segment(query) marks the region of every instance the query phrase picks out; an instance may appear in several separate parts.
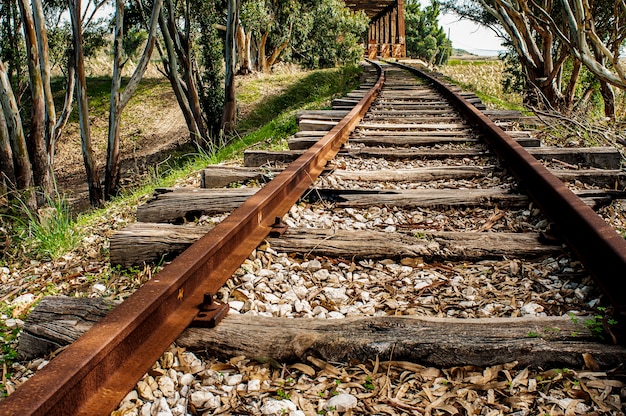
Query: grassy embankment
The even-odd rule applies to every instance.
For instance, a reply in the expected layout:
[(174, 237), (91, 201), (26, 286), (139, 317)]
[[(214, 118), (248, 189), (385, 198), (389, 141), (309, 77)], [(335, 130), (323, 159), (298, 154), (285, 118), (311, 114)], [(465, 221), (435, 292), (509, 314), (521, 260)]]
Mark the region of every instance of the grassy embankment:
[[(190, 153), (181, 154), (167, 163), (158, 175), (154, 172), (148, 182), (128, 192), (109, 204), (135, 204), (144, 196), (152, 193), (156, 187), (170, 186), (185, 176), (206, 166), (241, 157), (243, 150), (253, 145), (258, 145), (270, 148), (279, 148), (285, 145), (285, 139), (297, 131), (295, 115), (298, 110), (324, 108), (332, 98), (351, 90), (358, 84), (360, 68), (354, 66), (338, 69), (329, 69), (306, 72), (294, 71), (285, 74), (252, 76), (240, 79), (238, 84), (238, 101), (244, 112), (238, 123), (237, 131), (232, 137), (218, 141), (224, 143)], [(71, 228), (76, 225), (81, 228), (87, 226), (93, 218), (106, 214), (106, 208), (78, 216), (75, 222), (65, 218), (58, 218), (68, 230), (54, 232), (51, 228), (57, 228), (59, 224), (41, 227), (37, 222), (37, 215), (29, 215), (16, 235), (15, 243), (23, 243), (21, 253), (40, 257), (58, 257), (68, 249), (68, 243), (60, 241), (63, 234), (73, 235)], [(98, 77), (89, 80), (90, 114), (96, 121), (92, 124), (99, 127), (105, 126), (108, 115), (108, 98), (110, 83), (106, 78)], [(166, 80), (147, 79), (138, 90), (134, 101), (159, 105), (158, 98), (169, 85)], [(63, 204), (56, 202), (57, 215), (63, 209)], [(61, 247), (50, 247), (46, 240), (53, 245), (56, 240)], [(47, 228), (56, 236), (51, 239), (47, 234)], [(125, 115), (127, 119), (143, 115)], [(94, 134), (100, 133), (96, 127)]]
[(502, 81), (505, 69), (504, 62), (498, 59), (491, 58), (481, 59), (457, 59), (451, 58), (447, 65), (441, 67), (440, 71), (458, 85), (467, 90), (474, 91), (479, 98), (489, 107), (514, 110), (524, 111), (521, 94), (508, 93), (504, 92), (502, 85)]

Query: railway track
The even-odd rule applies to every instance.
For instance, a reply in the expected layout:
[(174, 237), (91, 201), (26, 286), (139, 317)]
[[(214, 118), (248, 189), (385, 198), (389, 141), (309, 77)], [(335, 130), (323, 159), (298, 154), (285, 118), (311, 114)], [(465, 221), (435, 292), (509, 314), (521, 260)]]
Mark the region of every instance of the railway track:
[[(421, 81), (407, 69), (385, 66), (384, 77), (368, 77), (362, 88), (334, 102), (333, 111), (309, 112), (300, 115), (301, 132), (290, 140), (290, 152), (246, 152), (246, 167), (219, 167), (202, 172), (203, 189), (160, 190), (149, 203), (138, 209), (138, 222), (111, 240), (111, 261), (127, 266), (184, 252), (73, 345), (0, 404), (0, 414), (108, 414), (173, 342), (214, 355), (265, 357), (278, 361), (305, 361), (312, 355), (313, 364), (387, 358), (441, 366), (491, 366), (518, 360), (521, 366), (544, 366), (556, 362), (579, 368), (596, 364), (601, 368), (617, 367), (626, 357), (624, 348), (594, 342), (588, 328), (567, 315), (596, 315), (598, 306), (609, 309), (619, 321), (625, 318), (626, 242), (606, 222), (619, 204), (624, 183), (620, 155), (612, 149), (557, 149), (541, 147), (533, 135), (513, 128), (524, 119), (509, 112), (481, 112), (479, 99), (457, 89)], [(225, 302), (235, 312), (214, 329), (201, 328), (216, 325), (226, 315)], [(289, 320), (285, 318), (342, 318), (338, 320)], [(607, 325), (609, 338), (616, 326)]]

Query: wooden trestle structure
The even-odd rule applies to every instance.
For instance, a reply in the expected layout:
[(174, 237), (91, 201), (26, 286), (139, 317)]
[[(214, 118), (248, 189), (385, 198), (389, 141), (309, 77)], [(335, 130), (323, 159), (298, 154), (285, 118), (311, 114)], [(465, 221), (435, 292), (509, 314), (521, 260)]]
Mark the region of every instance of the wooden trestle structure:
[(399, 58), (406, 57), (406, 40), (405, 29), (404, 0), (384, 0), (380, 1), (366, 0), (349, 0), (345, 4), (353, 10), (363, 10), (370, 19), (370, 23), (368, 31), (368, 39), (367, 54), (370, 59), (375, 59), (378, 55), (382, 58)]

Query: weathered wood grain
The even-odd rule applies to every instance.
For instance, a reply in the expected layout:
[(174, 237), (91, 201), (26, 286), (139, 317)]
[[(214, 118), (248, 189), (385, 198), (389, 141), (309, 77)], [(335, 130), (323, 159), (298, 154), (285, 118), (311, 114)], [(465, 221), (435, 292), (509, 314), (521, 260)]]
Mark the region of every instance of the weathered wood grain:
[(156, 192), (151, 200), (137, 207), (137, 220), (141, 222), (181, 222), (185, 220), (193, 220), (203, 215), (219, 214), (231, 211), (240, 205), (248, 198), (254, 194), (258, 189), (238, 189), (184, 189), (168, 190), (164, 192)]
[[(626, 361), (626, 348), (598, 343), (583, 323), (583, 316), (576, 322), (569, 317), (460, 319), (405, 316), (369, 317), (353, 317), (337, 320), (302, 318), (293, 319), (230, 314), (214, 329), (187, 328), (176, 341), (179, 346), (222, 358), (243, 355), (255, 359), (273, 359), (281, 363), (304, 362), (311, 356), (334, 362), (381, 360), (411, 361), (426, 365), (446, 367), (470, 365), (487, 366), (515, 361), (522, 367), (584, 367), (583, 354), (591, 354), (602, 368), (612, 368)], [(45, 297), (28, 317), (20, 339), (19, 354), (25, 360), (45, 355), (74, 341), (113, 308), (113, 304), (101, 299), (58, 297)]]
[[(335, 202), (339, 207), (360, 207), (389, 205), (407, 209), (421, 207), (467, 207), (480, 206), (523, 207), (528, 204), (528, 198), (523, 195), (509, 193), (496, 189), (466, 189), (462, 190), (448, 189), (418, 190), (350, 190), (316, 189), (304, 198), (312, 201), (321, 199)], [(177, 189), (170, 192), (156, 193), (150, 201), (137, 208), (137, 220), (141, 222), (164, 222), (175, 223), (194, 219), (206, 214), (210, 215), (232, 211), (240, 205), (257, 190), (256, 189), (238, 188), (235, 189), (197, 189), (191, 190)]]
[(216, 188), (225, 187), (237, 182), (248, 182), (252, 180), (257, 180), (264, 183), (269, 181), (283, 169), (268, 169), (257, 167), (252, 168), (235, 166), (212, 165), (206, 168), (201, 171), (201, 188)]
[(46, 296), (41, 301), (27, 317), (24, 328), (20, 335), (18, 349), (19, 357), (24, 360), (28, 360), (46, 355), (73, 342), (115, 307), (114, 302), (98, 298), (81, 298), (60, 296), (56, 297)]
[[(613, 169), (620, 169), (621, 163), (621, 156), (617, 149), (610, 147), (578, 148), (536, 147), (530, 147), (525, 150), (533, 156), (540, 160), (558, 160), (566, 163), (590, 168)], [(470, 148), (445, 150), (394, 148), (381, 148), (365, 147), (358, 149), (342, 150), (341, 153), (348, 156), (385, 158), (390, 160), (411, 159), (438, 159), (451, 157), (462, 158), (469, 158), (488, 154), (484, 151)], [(244, 164), (251, 167), (274, 163), (287, 163), (293, 161), (304, 152), (299, 150), (297, 151), (281, 151), (277, 152), (265, 151), (245, 151), (244, 156)]]
[(191, 350), (201, 351), (224, 358), (242, 355), (253, 358), (272, 358), (279, 362), (305, 362), (308, 355), (334, 362), (346, 362), (354, 359), (364, 361), (379, 359), (417, 362), (423, 365), (447, 367), (468, 365), (487, 366), (515, 361), (522, 367), (566, 366), (576, 368), (584, 367), (583, 353), (592, 354), (603, 368), (612, 368), (626, 360), (626, 349), (621, 346), (611, 346), (595, 342), (583, 324), (573, 322), (569, 317), (539, 318), (452, 319), (419, 317), (356, 317), (337, 320), (276, 318), (244, 315), (229, 315), (213, 330), (189, 328), (177, 340), (178, 345)]
[(144, 263), (156, 263), (163, 259), (167, 260), (180, 253), (211, 230), (213, 226), (180, 225), (156, 223), (132, 223), (123, 229), (115, 232), (110, 239), (110, 261), (112, 265), (120, 265), (127, 268), (136, 265), (140, 265)]
[[(438, 232), (424, 231), (390, 233), (370, 230), (349, 231), (341, 230), (289, 228), (281, 237), (268, 239), (270, 246), (282, 252), (310, 255), (350, 258), (367, 258), (371, 259), (388, 258), (421, 257), (428, 261), (441, 261), (464, 260), (479, 261), (485, 259), (519, 258), (530, 258), (562, 252), (562, 246), (546, 244), (541, 239), (539, 234), (531, 233), (448, 232)], [(179, 253), (209, 231), (210, 227), (195, 227), (165, 224), (135, 223), (121, 231), (115, 233), (111, 238), (110, 262), (125, 267), (159, 261), (163, 256), (171, 257)]]

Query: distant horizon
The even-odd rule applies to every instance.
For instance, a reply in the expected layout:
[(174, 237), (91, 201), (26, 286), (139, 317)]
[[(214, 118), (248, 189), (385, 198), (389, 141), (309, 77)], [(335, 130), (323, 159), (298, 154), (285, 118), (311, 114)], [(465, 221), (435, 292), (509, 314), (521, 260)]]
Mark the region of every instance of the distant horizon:
[(452, 42), (453, 49), (461, 49), (478, 56), (497, 56), (506, 50), (501, 41), (494, 32), (487, 28), (466, 19), (462, 19), (453, 14), (444, 14), (439, 16), (439, 24), (443, 27), (446, 34)]

